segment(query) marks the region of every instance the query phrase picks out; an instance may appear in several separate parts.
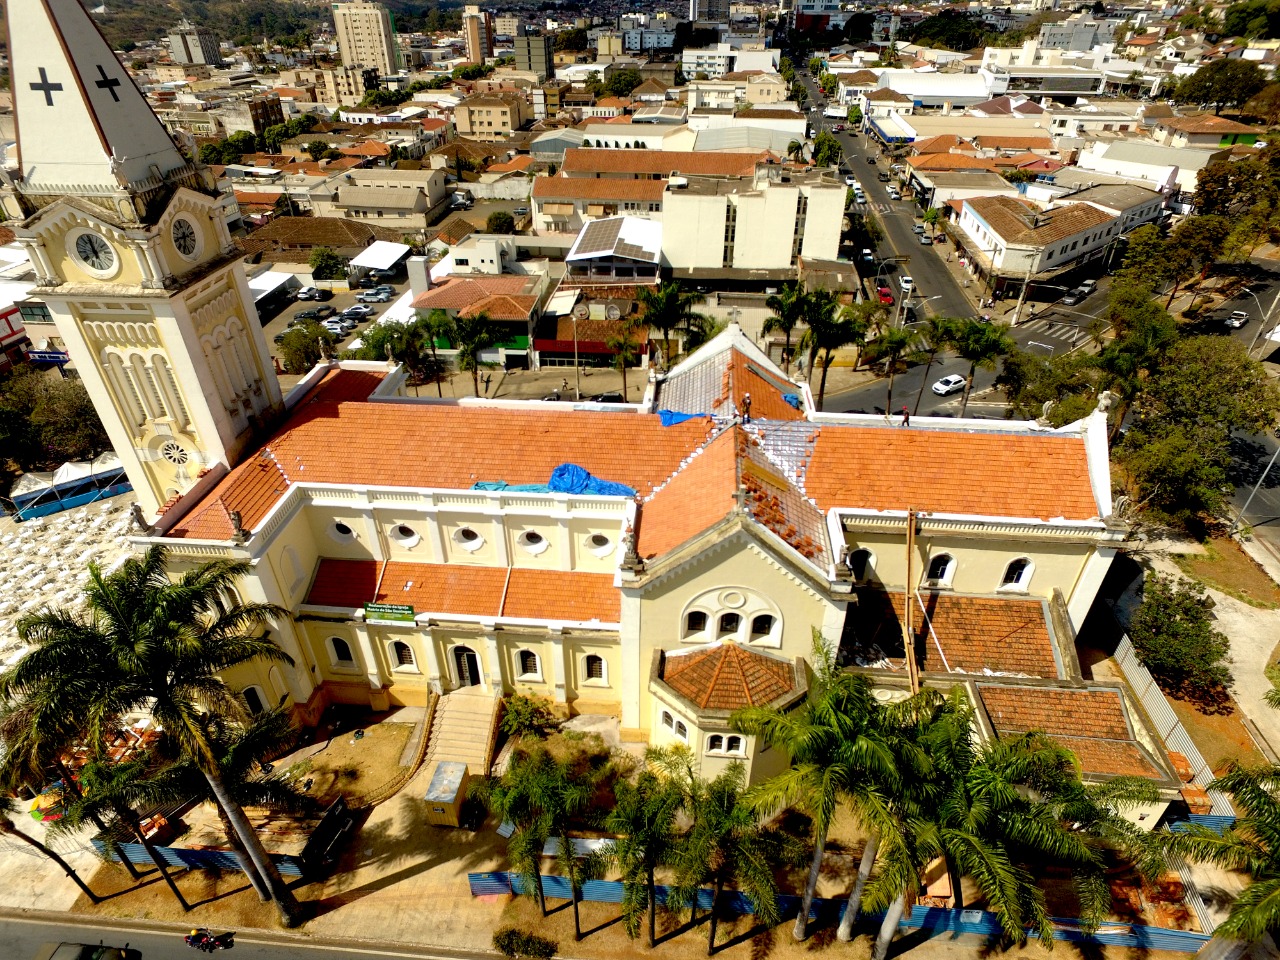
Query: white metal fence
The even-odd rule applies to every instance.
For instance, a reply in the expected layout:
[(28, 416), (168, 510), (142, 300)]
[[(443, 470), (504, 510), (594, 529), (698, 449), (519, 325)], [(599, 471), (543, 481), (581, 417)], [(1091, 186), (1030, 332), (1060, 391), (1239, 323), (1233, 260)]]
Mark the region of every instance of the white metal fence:
[(1235, 812), (1227, 796), (1219, 791), (1208, 789), (1208, 785), (1214, 778), (1213, 772), (1178, 719), (1148, 670), (1139, 661), (1130, 639), (1126, 633), (1118, 644), (1115, 656), (1127, 680), (1168, 748), (1184, 755), (1191, 766), (1195, 783), (1206, 790), (1211, 800), (1211, 812), (1218, 816), (1234, 816)]

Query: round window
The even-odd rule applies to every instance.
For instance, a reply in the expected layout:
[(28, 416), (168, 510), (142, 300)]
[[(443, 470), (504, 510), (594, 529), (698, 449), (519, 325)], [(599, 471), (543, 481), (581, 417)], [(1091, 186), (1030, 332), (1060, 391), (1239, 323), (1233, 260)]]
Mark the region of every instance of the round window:
[(611, 542), (608, 537), (601, 534), (594, 534), (589, 537), (589, 544), (592, 548), (597, 549), (607, 548)]
[(529, 545), (536, 545), (542, 543), (544, 538), (536, 532), (532, 531), (529, 531), (523, 534), (523, 542)]
[(335, 521), (331, 528), (331, 535), (336, 540), (340, 542), (346, 542), (354, 540), (356, 537), (355, 530), (349, 525), (341, 521)]
[(452, 536), (453, 541), (457, 546), (466, 551), (471, 552), (478, 550), (484, 545), (484, 541), (478, 532), (469, 527), (462, 527), (455, 531)]
[(537, 555), (542, 553), (549, 548), (549, 543), (539, 532), (531, 531), (525, 531), (518, 536), (517, 541), (529, 554)]
[(182, 466), (189, 462), (190, 456), (187, 450), (180, 444), (173, 440), (169, 440), (164, 443), (160, 450), (161, 456), (170, 463), (176, 466)]
[(417, 544), (420, 540), (419, 534), (410, 526), (403, 524), (398, 524), (391, 529), (391, 538), (401, 545), (407, 547), (411, 547)]

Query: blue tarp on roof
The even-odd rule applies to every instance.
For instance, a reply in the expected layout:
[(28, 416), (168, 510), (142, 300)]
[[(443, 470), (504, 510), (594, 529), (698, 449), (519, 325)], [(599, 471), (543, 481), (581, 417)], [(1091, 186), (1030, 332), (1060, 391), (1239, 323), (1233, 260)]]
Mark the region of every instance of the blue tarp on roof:
[(801, 404), (799, 395), (794, 393), (785, 393), (781, 395), (783, 400), (797, 410), (801, 410)]
[(478, 481), (470, 489), (488, 491), (501, 491), (506, 490), (518, 492), (590, 494), (594, 495), (635, 497), (636, 491), (626, 485), (597, 478), (580, 466), (572, 464), (562, 464), (554, 469), (547, 484), (509, 484), (504, 481)]
[(706, 416), (706, 414), (700, 413), (684, 413), (668, 410), (659, 410), (658, 413), (662, 427), (669, 427), (699, 417)]

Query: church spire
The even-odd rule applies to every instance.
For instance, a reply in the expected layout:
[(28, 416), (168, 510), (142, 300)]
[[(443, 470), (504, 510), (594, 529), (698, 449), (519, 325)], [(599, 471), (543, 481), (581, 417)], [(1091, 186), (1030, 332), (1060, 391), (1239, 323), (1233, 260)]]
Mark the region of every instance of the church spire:
[(172, 177), (190, 178), (192, 169), (150, 107), (79, 0), (9, 0), (5, 3), (9, 38), (11, 88), (16, 116), (21, 182), (17, 189), (27, 195), (55, 192), (88, 195), (122, 191), (134, 195), (153, 190)]

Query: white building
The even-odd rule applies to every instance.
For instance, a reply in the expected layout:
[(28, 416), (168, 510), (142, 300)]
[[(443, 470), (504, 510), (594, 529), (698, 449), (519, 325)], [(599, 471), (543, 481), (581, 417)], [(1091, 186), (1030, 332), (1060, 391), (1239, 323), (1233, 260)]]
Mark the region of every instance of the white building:
[(1004, 274), (1020, 278), (1067, 266), (1100, 255), (1120, 231), (1116, 216), (1087, 203), (1073, 203), (1043, 211), (1020, 200), (1000, 196), (977, 198), (964, 201), (958, 227), (966, 239), (962, 244), (966, 253), (975, 258), (981, 273), (993, 276)]

